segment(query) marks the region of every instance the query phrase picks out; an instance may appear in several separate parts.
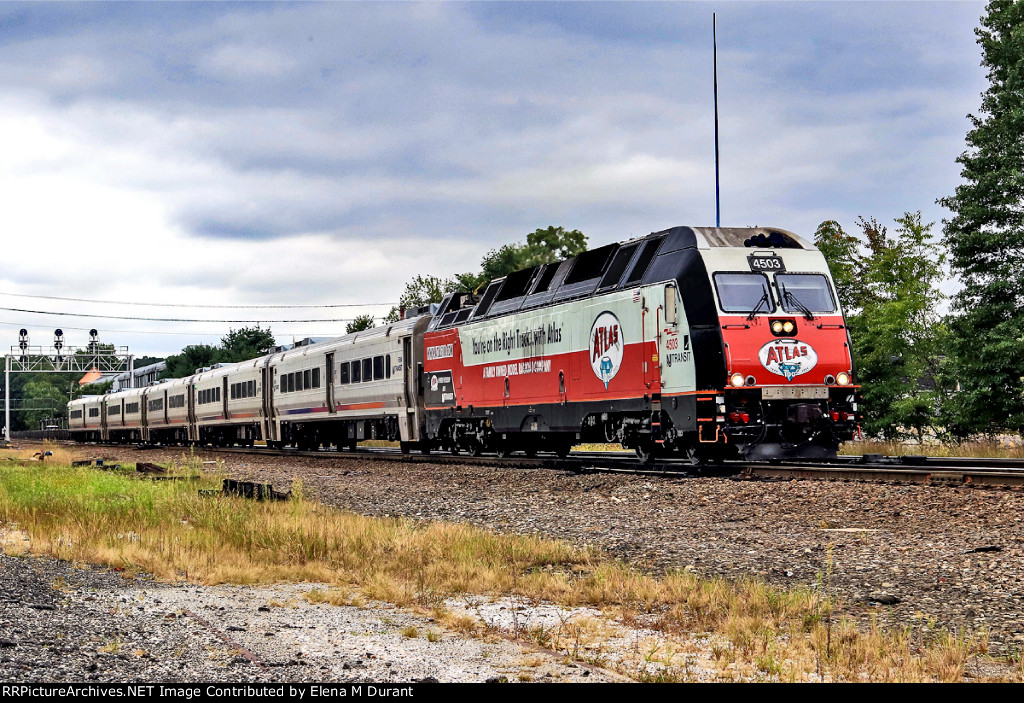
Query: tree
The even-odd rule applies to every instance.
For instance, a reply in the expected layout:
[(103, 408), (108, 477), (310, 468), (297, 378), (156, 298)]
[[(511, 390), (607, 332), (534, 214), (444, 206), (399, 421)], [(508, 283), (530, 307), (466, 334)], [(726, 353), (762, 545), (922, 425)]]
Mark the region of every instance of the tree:
[(389, 313), (384, 319), (385, 323), (398, 321), (400, 314), (399, 308), (407, 309), (424, 306), (430, 303), (439, 302), (443, 299), (445, 293), (455, 288), (455, 283), (453, 279), (441, 279), (435, 276), (418, 274), (406, 284), (406, 288), (400, 297), (399, 307), (393, 307)]
[(960, 391), (950, 400), (948, 418), (950, 429), (959, 436), (1000, 430), (1024, 432), (1024, 248), (1020, 245), (1024, 238), (1024, 3), (1007, 0), (991, 0), (976, 32), (982, 51), (982, 65), (988, 69), (989, 88), (982, 95), (981, 116), (969, 115), (972, 126), (966, 137), (968, 148), (958, 159), (964, 181), (951, 196), (937, 201), (951, 211), (952, 217), (944, 223), (952, 270), (964, 286), (955, 298), (950, 323), (950, 373), (960, 383)]
[(529, 255), (526, 264), (530, 266), (549, 263), (569, 258), (586, 251), (588, 243), (586, 235), (578, 230), (571, 230), (567, 231), (562, 227), (549, 226), (545, 229), (538, 229), (527, 235), (527, 248)]
[(194, 374), (197, 369), (207, 367), (212, 365), (218, 349), (212, 345), (199, 344), (186, 346), (180, 354), (172, 355), (167, 358), (167, 366), (160, 379), (175, 378), (183, 378)]
[(20, 419), (26, 429), (39, 429), (42, 421), (52, 418), (66, 416), (66, 408), (68, 401), (69, 386), (64, 386), (59, 382), (66, 374), (41, 374), (33, 376), (23, 387), (21, 395), (23, 408)]
[(567, 231), (562, 227), (549, 226), (545, 229), (538, 229), (527, 235), (525, 244), (508, 244), (487, 253), (482, 260), (480, 277), (484, 282), (505, 276), (516, 271), (538, 265), (552, 263), (575, 256), (587, 249), (587, 238), (580, 230)]
[(847, 283), (853, 289), (846, 294), (860, 310), (848, 319), (855, 361), (864, 399), (864, 428), (867, 433), (896, 437), (907, 435), (911, 429), (919, 439), (937, 424), (937, 411), (947, 396), (940, 374), (941, 353), (944, 335), (938, 311), (942, 296), (936, 287), (942, 276), (944, 255), (931, 236), (932, 223), (924, 224), (919, 210), (896, 219), (897, 228), (893, 237), (874, 219), (858, 218), (868, 246), (867, 256), (860, 259), (860, 267), (855, 269), (856, 279)]
[(346, 334), (351, 334), (355, 332), (371, 329), (375, 326), (373, 316), (368, 314), (360, 315), (346, 325)]
[[(405, 308), (422, 306), (432, 302), (440, 302), (446, 293), (455, 290), (466, 292), (478, 292), (490, 281), (520, 270), (542, 264), (550, 263), (574, 256), (587, 250), (587, 237), (578, 230), (566, 230), (562, 227), (549, 226), (545, 229), (538, 229), (527, 235), (525, 244), (507, 244), (486, 253), (481, 261), (480, 273), (466, 272), (444, 280), (428, 275), (417, 275), (407, 284), (399, 304)], [(399, 319), (399, 307), (394, 307), (383, 320), (390, 323)]]
[(849, 320), (858, 314), (863, 304), (864, 294), (862, 271), (864, 264), (858, 240), (845, 232), (839, 223), (833, 220), (821, 222), (815, 233), (814, 242), (824, 256), (831, 272), (843, 310)]
[(258, 325), (254, 327), (245, 327), (238, 330), (231, 329), (228, 334), (222, 337), (220, 347), (215, 356), (215, 363), (229, 363), (242, 361), (266, 355), (276, 346), (276, 341), (269, 328), (265, 330)]

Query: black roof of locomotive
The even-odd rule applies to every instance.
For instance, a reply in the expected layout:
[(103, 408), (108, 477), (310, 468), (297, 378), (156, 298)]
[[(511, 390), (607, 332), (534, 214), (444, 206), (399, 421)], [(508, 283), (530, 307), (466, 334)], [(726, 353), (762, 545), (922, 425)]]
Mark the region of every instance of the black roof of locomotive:
[(430, 326), (431, 330), (458, 326), (470, 321), (496, 317), (522, 310), (534, 309), (559, 302), (675, 278), (681, 270), (678, 259), (692, 257), (664, 257), (682, 250), (715, 247), (797, 248), (814, 249), (812, 245), (793, 233), (776, 228), (723, 228), (678, 226), (641, 237), (588, 250), (574, 257), (517, 271), (490, 282), (480, 298), (465, 292), (454, 292), (446, 296)]

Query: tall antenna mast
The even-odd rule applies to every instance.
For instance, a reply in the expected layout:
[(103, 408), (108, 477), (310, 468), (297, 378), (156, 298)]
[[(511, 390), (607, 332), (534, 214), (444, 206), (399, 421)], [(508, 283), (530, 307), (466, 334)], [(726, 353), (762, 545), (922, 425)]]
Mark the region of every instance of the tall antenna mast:
[(720, 198), (719, 175), (719, 129), (718, 106), (717, 62), (716, 13), (713, 13), (713, 48), (714, 56), (713, 67), (714, 75), (714, 110), (715, 132), (715, 179), (716, 201), (716, 227), (720, 227)]

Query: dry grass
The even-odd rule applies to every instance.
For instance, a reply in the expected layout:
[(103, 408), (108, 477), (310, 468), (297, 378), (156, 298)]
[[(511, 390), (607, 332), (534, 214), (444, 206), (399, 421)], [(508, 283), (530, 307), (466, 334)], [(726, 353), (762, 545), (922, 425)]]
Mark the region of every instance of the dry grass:
[(880, 454), (888, 456), (917, 455), (925, 455), (939, 457), (1017, 458), (1024, 458), (1024, 444), (1018, 437), (1013, 440), (976, 440), (958, 444), (948, 443), (936, 443), (914, 444), (892, 441), (867, 440), (844, 443), (839, 452), (845, 455)]
[[(831, 680), (958, 680), (970, 658), (984, 652), (987, 643), (978, 637), (945, 635), (922, 640), (904, 632), (860, 631), (851, 623), (833, 623), (825, 617), (834, 604), (820, 588), (780, 590), (756, 581), (731, 582), (701, 578), (682, 570), (656, 578), (594, 552), (540, 537), (499, 535), (466, 525), (364, 517), (308, 502), (298, 492), (290, 502), (263, 503), (236, 498), (199, 496), (196, 489), (215, 485), (212, 478), (191, 482), (149, 482), (87, 468), (9, 462), (0, 466), (0, 520), (9, 535), (28, 534), (32, 551), (69, 560), (105, 564), (170, 580), (244, 584), (305, 581), (330, 584), (307, 593), (307, 601), (359, 606), (365, 598), (431, 609), (440, 626), (477, 634), (482, 628), (476, 619), (444, 610), (443, 600), (465, 594), (510, 594), (527, 602), (548, 601), (567, 606), (593, 606), (617, 615), (621, 622), (661, 631), (663, 643), (695, 633), (712, 633), (730, 645), (715, 656), (747, 677), (799, 681), (816, 672)], [(601, 641), (615, 635), (605, 619), (581, 618), (555, 629), (520, 633), (579, 659), (600, 662), (604, 654)], [(657, 665), (634, 675), (645, 680), (689, 680), (676, 645), (660, 645), (648, 657)], [(180, 470), (193, 470), (186, 459)]]

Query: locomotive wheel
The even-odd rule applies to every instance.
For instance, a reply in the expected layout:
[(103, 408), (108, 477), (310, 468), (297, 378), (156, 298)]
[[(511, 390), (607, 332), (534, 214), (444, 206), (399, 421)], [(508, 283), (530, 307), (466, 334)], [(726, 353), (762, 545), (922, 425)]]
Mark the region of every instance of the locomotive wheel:
[(684, 449), (682, 453), (684, 458), (693, 466), (699, 466), (707, 463), (707, 457), (696, 448), (698, 447), (691, 446)]
[(511, 453), (511, 450), (507, 443), (503, 442), (499, 442), (495, 449), (496, 456), (501, 459), (504, 459), (509, 457)]
[(572, 445), (568, 443), (561, 443), (556, 445), (553, 449), (554, 452), (558, 457), (563, 459), (567, 457), (571, 451)]
[(654, 459), (655, 455), (654, 446), (641, 442), (634, 449), (635, 452), (641, 464), (645, 465), (650, 464)]
[(469, 445), (466, 449), (466, 453), (471, 457), (479, 457), (482, 452), (482, 446), (475, 442)]

